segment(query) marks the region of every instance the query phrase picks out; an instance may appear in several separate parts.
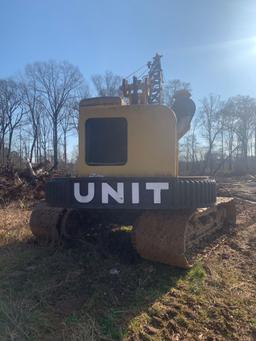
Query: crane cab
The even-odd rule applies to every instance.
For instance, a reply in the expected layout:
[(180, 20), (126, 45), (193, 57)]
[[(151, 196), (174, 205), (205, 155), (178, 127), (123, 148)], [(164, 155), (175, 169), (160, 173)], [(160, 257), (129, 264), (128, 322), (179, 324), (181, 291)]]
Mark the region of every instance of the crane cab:
[(105, 97), (101, 98), (88, 99), (80, 101), (79, 121), (79, 151), (78, 176), (94, 176), (129, 177), (157, 177), (168, 176), (173, 177), (177, 176), (176, 172), (177, 166), (176, 147), (177, 149), (176, 122), (176, 117), (173, 111), (167, 107), (162, 105), (136, 104), (138, 105), (123, 105), (120, 97)]

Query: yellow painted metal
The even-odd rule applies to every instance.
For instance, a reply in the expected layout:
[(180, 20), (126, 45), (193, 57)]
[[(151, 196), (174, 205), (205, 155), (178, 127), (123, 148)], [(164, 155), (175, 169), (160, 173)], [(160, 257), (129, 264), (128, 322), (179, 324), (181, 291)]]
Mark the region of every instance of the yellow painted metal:
[[(95, 174), (105, 176), (134, 176), (139, 177), (152, 176), (177, 176), (177, 148), (176, 125), (176, 117), (173, 111), (166, 106), (158, 105), (105, 105), (85, 106), (82, 101), (80, 105), (79, 126), (79, 149), (78, 176), (89, 176)], [(86, 149), (85, 126), (86, 120), (90, 118), (99, 118), (102, 117), (121, 117), (126, 118), (128, 129), (128, 159), (126, 164), (122, 165), (87, 165), (85, 154)]]

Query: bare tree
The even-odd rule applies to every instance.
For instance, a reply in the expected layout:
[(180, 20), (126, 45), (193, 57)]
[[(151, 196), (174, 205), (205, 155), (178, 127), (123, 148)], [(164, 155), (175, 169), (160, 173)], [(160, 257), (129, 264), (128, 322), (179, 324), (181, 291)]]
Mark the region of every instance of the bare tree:
[(37, 88), (37, 84), (33, 73), (30, 73), (26, 67), (24, 76), (22, 79), (21, 86), (22, 96), (22, 100), (25, 107), (27, 111), (27, 122), (29, 125), (28, 133), (32, 136), (32, 141), (30, 149), (29, 158), (30, 162), (32, 162), (33, 155), (35, 147), (37, 146), (36, 151), (36, 155), (35, 159), (38, 160), (38, 156), (39, 150), (38, 152), (40, 129), (40, 120), (42, 116), (45, 112), (44, 107), (40, 98), (40, 94)]
[(198, 152), (199, 154), (198, 147), (198, 143), (197, 138), (198, 132), (197, 132), (199, 121), (196, 117), (193, 121), (192, 127), (189, 133), (187, 133), (181, 141), (181, 152), (183, 155), (183, 159), (185, 160), (186, 166), (186, 174), (198, 172), (198, 170), (196, 170), (196, 166), (198, 159)]
[(5, 138), (8, 130), (9, 123), (8, 116), (8, 112), (10, 109), (10, 103), (9, 103), (11, 99), (8, 90), (8, 81), (4, 80), (0, 80), (0, 144), (1, 160), (3, 164), (4, 162)]
[(36, 82), (36, 87), (40, 94), (41, 102), (50, 118), (52, 123), (53, 148), (54, 160), (54, 168), (58, 168), (58, 128), (63, 118), (63, 109), (66, 103), (75, 97), (77, 91), (83, 84), (84, 79), (78, 68), (66, 62), (62, 62), (58, 63), (53, 61), (48, 62), (38, 62), (27, 66), (27, 73), (32, 75)]
[(63, 136), (63, 156), (65, 166), (67, 163), (67, 135), (70, 130), (72, 130), (72, 124), (71, 126), (72, 120), (72, 116), (73, 108), (72, 106), (70, 107), (67, 106), (64, 110), (63, 117), (60, 124)]
[(202, 99), (202, 105), (200, 111), (200, 118), (203, 138), (206, 140), (208, 149), (206, 155), (204, 172), (208, 166), (211, 174), (213, 170), (213, 165), (212, 154), (217, 137), (220, 132), (221, 127), (220, 122), (220, 114), (221, 104), (219, 96), (208, 95), (210, 97)]
[(177, 90), (186, 90), (191, 91), (191, 88), (190, 83), (181, 81), (182, 80), (175, 79), (167, 82), (164, 88), (164, 103), (171, 108), (174, 102), (174, 96)]
[(25, 112), (24, 108), (21, 104), (21, 98), (20, 85), (13, 80), (2, 80), (0, 83), (0, 95), (1, 129), (1, 143), (0, 147), (2, 151), (3, 158), (4, 160), (5, 137), (8, 132), (7, 156), (7, 160), (9, 161), (11, 152), (13, 137), (15, 131), (20, 125)]
[(52, 129), (51, 125), (51, 121), (47, 115), (43, 115), (40, 120), (40, 130), (39, 128), (40, 134), (40, 143), (42, 150), (43, 158), (43, 160), (45, 163), (50, 155), (48, 155), (49, 147), (52, 143), (51, 138), (51, 133)]
[(90, 97), (90, 93), (89, 88), (86, 84), (83, 88), (78, 90), (76, 96), (72, 98), (72, 99), (68, 101), (63, 109), (63, 117), (60, 124), (63, 137), (63, 154), (64, 164), (67, 165), (67, 139), (68, 133), (70, 133), (75, 130), (75, 131), (78, 135), (79, 111), (79, 104), (81, 100)]
[(248, 149), (249, 141), (252, 136), (253, 132), (254, 119), (256, 111), (256, 104), (255, 99), (248, 96), (237, 96), (230, 99), (233, 103), (234, 112), (233, 113), (236, 118), (235, 127), (235, 131), (237, 135), (238, 141), (241, 146), (241, 153), (245, 168), (248, 169)]
[[(237, 114), (235, 106), (235, 104), (231, 98), (225, 103), (221, 112), (222, 120), (223, 124), (222, 125), (222, 137), (224, 134), (224, 147), (221, 148), (224, 149), (226, 144), (226, 151), (228, 155), (228, 167), (229, 171), (231, 171), (233, 166), (233, 156), (234, 150), (237, 146), (236, 140), (235, 127), (237, 119)], [(222, 139), (222, 144), (223, 142), (223, 137)]]
[(92, 81), (96, 90), (98, 96), (115, 96), (119, 95), (119, 89), (122, 80), (120, 76), (116, 75), (112, 72), (110, 71), (106, 71), (104, 75), (96, 74), (92, 76)]
[(77, 94), (76, 98), (71, 101), (69, 101), (68, 105), (70, 114), (71, 116), (71, 123), (70, 121), (71, 128), (73, 131), (74, 129), (77, 134), (78, 132), (79, 114), (79, 104), (82, 99), (85, 99), (90, 97), (90, 90), (88, 86), (88, 85), (85, 84), (83, 88), (78, 91)]

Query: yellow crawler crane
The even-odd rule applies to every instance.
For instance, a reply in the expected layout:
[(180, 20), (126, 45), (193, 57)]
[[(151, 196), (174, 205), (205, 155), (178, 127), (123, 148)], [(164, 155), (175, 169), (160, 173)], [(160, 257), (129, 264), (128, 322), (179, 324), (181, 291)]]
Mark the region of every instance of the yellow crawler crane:
[(178, 177), (178, 141), (189, 129), (191, 120), (195, 111), (195, 105), (187, 91), (176, 92), (173, 108), (159, 104), (161, 95), (160, 69), (160, 56), (156, 55), (150, 67), (149, 77), (140, 82), (134, 77), (132, 85), (124, 80), (122, 87), (123, 95), (129, 99), (125, 105), (120, 97), (105, 97), (85, 99), (80, 102), (79, 129), (79, 156), (77, 177), (55, 178), (48, 182), (46, 189), (46, 202), (39, 205), (33, 210), (30, 221), (31, 230), (35, 236), (55, 240), (62, 238), (74, 238), (82, 231), (89, 231), (96, 226), (102, 229), (109, 224), (133, 225), (133, 244), (140, 256), (147, 259), (185, 268), (189, 267), (195, 253), (207, 244), (226, 228), (235, 223), (235, 206), (232, 198), (216, 198), (216, 181), (206, 177)]

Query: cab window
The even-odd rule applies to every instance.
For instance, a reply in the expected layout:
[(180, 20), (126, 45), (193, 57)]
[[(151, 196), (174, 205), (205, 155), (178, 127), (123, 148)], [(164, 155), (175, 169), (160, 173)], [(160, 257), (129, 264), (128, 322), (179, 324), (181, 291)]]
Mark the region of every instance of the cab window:
[(124, 165), (127, 161), (127, 120), (124, 118), (114, 117), (109, 118), (93, 118), (87, 119), (85, 124), (86, 148), (86, 163), (89, 165)]

